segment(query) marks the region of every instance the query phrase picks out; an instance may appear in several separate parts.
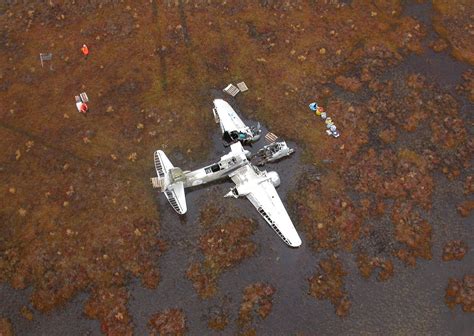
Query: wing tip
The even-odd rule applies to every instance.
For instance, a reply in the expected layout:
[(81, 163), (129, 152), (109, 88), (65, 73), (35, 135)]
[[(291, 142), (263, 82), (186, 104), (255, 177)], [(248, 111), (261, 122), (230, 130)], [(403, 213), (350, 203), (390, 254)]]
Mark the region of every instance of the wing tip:
[(288, 244), (289, 246), (293, 248), (297, 248), (301, 246), (302, 244), (302, 242), (300, 238), (298, 236), (298, 239), (290, 242), (290, 244)]

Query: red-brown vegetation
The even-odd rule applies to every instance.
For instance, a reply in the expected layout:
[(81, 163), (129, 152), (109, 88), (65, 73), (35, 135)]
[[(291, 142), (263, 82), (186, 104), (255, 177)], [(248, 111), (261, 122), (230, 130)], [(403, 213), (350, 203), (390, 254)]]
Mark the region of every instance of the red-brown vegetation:
[(449, 280), (445, 295), (445, 301), (448, 306), (452, 308), (457, 304), (461, 305), (464, 312), (474, 312), (474, 275), (465, 275), (462, 281), (457, 279), (451, 278)]
[(464, 194), (466, 195), (470, 195), (468, 194), (474, 193), (474, 179), (472, 175), (468, 176), (467, 175), (464, 185)]
[(466, 254), (468, 250), (468, 246), (464, 241), (458, 240), (454, 240), (446, 243), (443, 249), (443, 253), (442, 257), (443, 261), (460, 260), (462, 260), (465, 254)]
[(322, 259), (319, 264), (319, 272), (309, 279), (309, 294), (320, 300), (329, 300), (335, 308), (336, 314), (341, 317), (347, 316), (351, 305), (348, 295), (344, 287), (344, 278), (347, 274), (343, 269), (342, 263), (338, 257), (332, 254), (329, 258)]
[(430, 46), (435, 52), (441, 52), (445, 50), (449, 47), (448, 43), (444, 39), (440, 38), (431, 43)]
[(472, 17), (474, 14), (474, 10), (472, 4), (467, 0), (433, 0), (433, 7), (436, 14), (433, 19), (433, 24), (435, 29), (442, 37), (448, 41), (452, 48), (452, 53), (454, 57), (474, 65), (474, 43), (472, 38), (466, 38), (466, 34), (471, 34), (472, 30)]
[(429, 223), (420, 216), (418, 212), (413, 209), (413, 205), (410, 203), (402, 203), (396, 202), (392, 211), (392, 221), (395, 226), (395, 239), (404, 244), (404, 247), (395, 252), (396, 256), (408, 265), (412, 266), (416, 266), (416, 258), (422, 258), (428, 260), (430, 260), (432, 256), (431, 245), (432, 229)]
[(243, 327), (250, 325), (253, 320), (253, 313), (256, 313), (261, 319), (265, 319), (270, 313), (272, 309), (272, 299), (275, 292), (275, 288), (268, 284), (262, 283), (256, 283), (247, 286), (244, 290), (244, 294), (242, 302), (240, 306), (239, 315), (238, 321), (240, 326)]
[(186, 321), (184, 313), (181, 309), (174, 308), (172, 309), (168, 309), (163, 312), (154, 315), (150, 318), (149, 323), (150, 331), (150, 335), (154, 336), (163, 335), (168, 335), (181, 336), (185, 335), (187, 329), (186, 325)]
[(216, 294), (217, 288), (217, 281), (221, 273), (225, 270), (235, 265), (244, 259), (253, 255), (256, 249), (256, 245), (250, 239), (255, 229), (255, 224), (252, 220), (240, 217), (236, 218), (220, 218), (218, 210), (213, 205), (205, 208), (201, 211), (200, 220), (202, 227), (208, 229), (200, 238), (199, 243), (199, 247), (204, 256), (203, 262), (195, 262), (190, 265), (185, 275), (193, 282), (193, 286), (202, 298), (208, 298)]
[(351, 77), (338, 76), (335, 80), (335, 83), (340, 86), (347, 91), (356, 92), (361, 88), (362, 84), (357, 78)]
[(458, 91), (463, 92), (468, 95), (468, 99), (472, 102), (474, 102), (474, 70), (470, 69), (463, 73), (462, 78), (463, 81), (457, 87)]
[(217, 331), (221, 331), (225, 329), (228, 324), (229, 321), (227, 315), (223, 313), (219, 313), (209, 318), (207, 323), (208, 327), (209, 328)]
[(91, 296), (87, 302), (84, 310), (87, 316), (101, 321), (101, 331), (106, 334), (113, 335), (132, 335), (133, 333), (131, 317), (129, 315), (127, 307), (128, 297), (128, 293), (125, 288), (119, 287), (113, 287), (111, 288), (94, 290)]
[(5, 318), (1, 317), (3, 318), (0, 318), (0, 335), (3, 336), (14, 336), (13, 328), (9, 319)]
[(471, 211), (474, 209), (474, 200), (467, 200), (458, 205), (457, 209), (459, 213), (462, 217), (466, 217), (470, 216)]
[(377, 268), (381, 268), (377, 276), (377, 281), (385, 281), (392, 277), (394, 273), (394, 267), (393, 263), (390, 259), (386, 259), (378, 257), (373, 257), (371, 258), (365, 254), (358, 254), (357, 259), (357, 264), (360, 272), (363, 277), (367, 279), (370, 277)]

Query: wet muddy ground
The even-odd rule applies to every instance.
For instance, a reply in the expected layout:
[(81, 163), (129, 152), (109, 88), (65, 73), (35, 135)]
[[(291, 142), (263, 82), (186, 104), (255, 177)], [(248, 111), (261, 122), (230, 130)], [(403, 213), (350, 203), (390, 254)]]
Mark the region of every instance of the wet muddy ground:
[[(473, 5), (468, 1), (383, 1), (376, 3), (353, 1), (269, 1), (228, 3), (213, 1), (121, 1), (29, 4), (13, 1), (0, 4), (0, 182), (1, 191), (0, 230), (0, 334), (26, 335), (173, 334), (209, 335), (331, 335), (388, 334), (471, 335), (474, 325), (472, 185), (473, 121)], [(225, 97), (249, 125), (260, 121), (265, 129), (285, 138), (297, 153), (265, 168), (281, 174), (279, 193), (304, 243), (299, 249), (287, 248), (246, 199), (223, 199), (232, 183), (227, 180), (187, 191), (188, 214), (180, 216), (152, 189), (148, 178), (154, 175), (152, 152), (161, 147), (175, 165), (190, 170), (217, 160), (225, 151), (211, 113), (213, 97)], [(339, 139), (327, 137), (321, 120), (306, 107), (315, 100), (324, 106), (342, 133)], [(230, 82), (245, 80), (250, 89), (234, 99), (220, 91)], [(73, 98), (85, 90), (91, 101), (87, 117), (76, 112)], [(53, 69), (39, 65), (39, 52), (53, 52)], [(92, 53), (86, 61), (79, 52), (83, 42), (88, 44)], [(258, 150), (264, 140), (247, 149)]]

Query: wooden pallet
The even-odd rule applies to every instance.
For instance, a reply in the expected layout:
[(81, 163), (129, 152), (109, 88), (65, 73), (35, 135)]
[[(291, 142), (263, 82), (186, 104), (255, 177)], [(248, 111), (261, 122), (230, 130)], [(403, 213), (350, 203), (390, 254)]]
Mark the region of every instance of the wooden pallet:
[(278, 138), (279, 137), (274, 134), (270, 132), (269, 132), (265, 135), (265, 139), (269, 144), (275, 142)]

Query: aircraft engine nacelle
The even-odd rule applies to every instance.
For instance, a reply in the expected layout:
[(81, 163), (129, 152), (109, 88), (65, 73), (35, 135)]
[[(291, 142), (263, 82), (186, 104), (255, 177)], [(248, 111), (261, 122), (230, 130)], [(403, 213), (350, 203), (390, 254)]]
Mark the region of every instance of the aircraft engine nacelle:
[(270, 171), (269, 173), (268, 171), (268, 176), (270, 179), (274, 187), (278, 187), (280, 184), (280, 178), (277, 172), (275, 171)]

